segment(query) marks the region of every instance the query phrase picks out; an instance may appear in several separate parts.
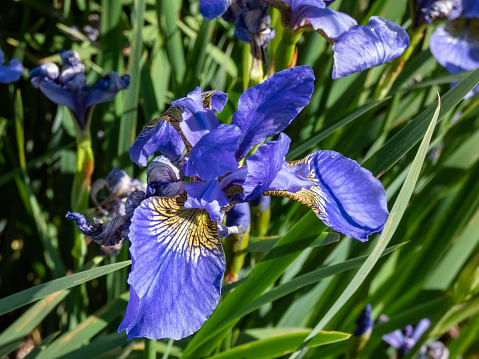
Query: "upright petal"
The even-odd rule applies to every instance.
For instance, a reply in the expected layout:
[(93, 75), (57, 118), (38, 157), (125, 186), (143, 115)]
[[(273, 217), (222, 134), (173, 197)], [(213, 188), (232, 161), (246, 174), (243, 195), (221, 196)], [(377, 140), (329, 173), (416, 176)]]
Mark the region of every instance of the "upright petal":
[(217, 180), (212, 180), (208, 182), (201, 182), (185, 183), (184, 186), (188, 195), (188, 197), (184, 205), (184, 208), (189, 208), (206, 209), (210, 215), (211, 221), (215, 222), (219, 220), (221, 216), (221, 208), (229, 205), (227, 197), (225, 193), (221, 191), (219, 183)]
[(192, 149), (188, 160), (182, 168), (186, 176), (199, 176), (202, 180), (209, 181), (219, 177), (238, 168), (238, 164), (234, 155), (238, 147), (239, 142), (242, 135), (241, 131), (237, 126), (222, 124), (214, 130), (204, 135)]
[(129, 75), (124, 75), (120, 77), (116, 72), (109, 72), (104, 75), (100, 81), (95, 85), (94, 89), (90, 90), (87, 95), (86, 102), (86, 106), (87, 108), (93, 105), (113, 100), (119, 91), (129, 88), (130, 80)]
[(238, 150), (235, 155), (237, 160), (243, 158), (256, 145), (264, 141), (267, 137), (272, 136), (280, 132), (287, 127), (303, 108), (309, 103), (314, 87), (314, 74), (310, 66), (298, 66), (293, 68), (285, 70), (275, 74), (262, 83), (246, 90), (240, 97), (238, 104), (238, 109), (233, 116), (233, 123), (241, 128), (243, 135)]
[(147, 172), (147, 183), (154, 182), (172, 182), (185, 179), (181, 170), (180, 165), (178, 161), (173, 161), (169, 158), (165, 156), (158, 156), (148, 165)]
[(333, 46), (334, 54), (333, 79), (337, 79), (370, 68), (384, 64), (401, 55), (405, 49), (409, 47), (409, 38), (405, 30), (400, 26), (394, 23), (379, 17), (373, 16), (369, 21), (367, 26), (360, 25), (343, 34)]
[[(259, 147), (255, 154), (246, 159), (248, 173), (243, 185), (245, 200), (250, 201), (258, 198), (268, 189), (272, 190), (278, 188), (287, 189), (292, 192), (300, 191), (303, 187), (309, 188), (314, 184), (306, 179), (309, 174), (309, 169), (306, 165), (306, 172), (304, 177), (298, 175), (294, 170), (288, 171), (285, 156), (288, 151), (289, 147), (291, 141), (287, 135), (281, 133), (277, 141), (270, 141)], [(281, 169), (286, 170), (280, 174)]]
[(129, 339), (137, 337), (144, 337), (152, 339), (170, 338), (178, 340), (192, 334), (200, 328), (214, 310), (220, 297), (221, 283), (225, 266), (225, 261), (220, 239), (218, 235), (216, 223), (210, 221), (207, 211), (196, 209), (183, 209), (184, 196), (173, 198), (165, 198), (153, 197), (143, 201), (135, 211), (130, 228), (131, 253), (133, 265), (128, 281), (131, 287), (131, 295), (124, 320), (119, 327), (119, 331), (126, 330)]
[(193, 146), (207, 133), (215, 129), (219, 124), (218, 120), (211, 109), (204, 107), (201, 94), (201, 90), (198, 86), (194, 91), (190, 92), (187, 97), (176, 100), (172, 102), (172, 105), (182, 109), (182, 121), (178, 123), (180, 130), (190, 145)]
[(385, 192), (381, 183), (367, 170), (363, 168), (356, 162), (333, 151), (319, 151), (301, 161), (297, 161), (289, 164), (294, 165), (300, 162), (308, 162), (311, 172), (309, 179), (316, 183), (308, 190), (304, 189), (296, 193), (292, 193), (285, 190), (267, 190), (264, 195), (273, 195), (291, 198), (309, 206), (325, 224), (337, 231), (362, 241), (366, 241), (370, 234), (381, 231), (389, 214), (387, 207)]
[(131, 160), (139, 165), (146, 166), (149, 158), (152, 155), (157, 151), (171, 158), (178, 159), (184, 151), (185, 147), (184, 142), (177, 131), (172, 126), (167, 119), (173, 117), (182, 116), (179, 108), (173, 106), (168, 109), (161, 117), (153, 120), (146, 126), (138, 136), (135, 142), (129, 150)]

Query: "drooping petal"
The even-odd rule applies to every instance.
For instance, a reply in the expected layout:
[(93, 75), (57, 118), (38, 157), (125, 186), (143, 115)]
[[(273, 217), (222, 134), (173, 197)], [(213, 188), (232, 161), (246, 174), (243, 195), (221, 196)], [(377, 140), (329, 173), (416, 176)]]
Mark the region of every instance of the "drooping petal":
[(216, 223), (210, 221), (207, 210), (191, 209), (183, 209), (184, 196), (171, 199), (155, 197), (145, 200), (135, 211), (130, 228), (131, 254), (133, 265), (128, 281), (131, 287), (131, 295), (124, 320), (119, 327), (119, 331), (126, 330), (129, 339), (137, 337), (144, 337), (152, 339), (170, 338), (178, 340), (192, 334), (200, 328), (214, 310), (220, 297), (221, 283), (225, 266), (225, 261), (220, 239), (218, 235)]
[(104, 246), (112, 246), (119, 243), (122, 238), (122, 232), (123, 228), (128, 226), (130, 220), (129, 220), (128, 216), (118, 216), (104, 223), (93, 224), (84, 216), (75, 212), (67, 212), (66, 218), (75, 221), (80, 230), (87, 236), (97, 243)]
[(323, 8), (311, 6), (302, 9), (300, 13), (294, 15), (294, 23), (293, 28), (297, 29), (306, 25), (311, 25), (312, 28), (320, 33), (324, 36), (329, 39), (337, 40), (342, 35), (353, 27), (357, 25), (356, 20), (344, 13), (328, 9), (329, 8)]
[(198, 86), (194, 91), (190, 92), (187, 97), (176, 100), (172, 102), (172, 105), (182, 109), (182, 119), (179, 125), (180, 130), (187, 141), (191, 146), (195, 146), (196, 144), (204, 135), (218, 127), (219, 122), (211, 109), (204, 107), (201, 94), (201, 90)]
[(153, 120), (146, 126), (138, 136), (135, 142), (129, 150), (131, 160), (139, 165), (146, 166), (149, 158), (152, 155), (157, 151), (171, 158), (178, 159), (181, 155), (185, 148), (184, 142), (177, 131), (174, 129), (169, 120), (175, 116), (181, 115), (180, 109), (176, 107), (170, 107), (161, 117)]
[(264, 191), (268, 190), (285, 189), (293, 193), (305, 188), (309, 189), (314, 184), (307, 179), (310, 171), (308, 165), (302, 164), (289, 168), (285, 160), (285, 156), (288, 151), (291, 140), (287, 135), (281, 132), (277, 141), (270, 141), (259, 147), (255, 154), (246, 159), (248, 173), (243, 185), (245, 200), (250, 201), (260, 197)]
[(325, 224), (337, 231), (364, 242), (370, 234), (381, 231), (389, 214), (387, 207), (385, 192), (381, 183), (367, 170), (363, 168), (356, 162), (333, 151), (319, 151), (302, 160), (290, 163), (291, 166), (301, 162), (308, 162), (311, 172), (309, 179), (316, 183), (308, 190), (303, 189), (295, 193), (278, 190), (266, 191), (264, 195), (273, 195), (291, 198), (309, 206)]
[(3, 66), (3, 59), (1, 59), (0, 66), (0, 83), (7, 83), (11, 82), (18, 81), (21, 76), (23, 73), (23, 66), (18, 59), (11, 59), (9, 62), (8, 66)]
[(238, 148), (239, 141), (242, 135), (241, 131), (237, 126), (222, 124), (214, 130), (204, 135), (192, 149), (188, 160), (182, 168), (186, 176), (198, 176), (205, 181), (209, 181), (219, 177), (238, 168), (238, 164), (235, 158), (235, 153)]
[(234, 0), (200, 0), (200, 11), (203, 16), (205, 20), (211, 20), (220, 16), (225, 13), (229, 6)]
[(405, 340), (404, 336), (400, 330), (395, 330), (395, 331), (382, 336), (382, 339), (392, 346), (397, 349), (400, 349), (405, 344)]
[[(430, 44), (430, 48), (431, 52), (438, 62), (447, 69), (449, 73), (454, 73), (467, 70), (476, 70), (479, 66), (479, 40), (477, 36), (472, 34), (472, 29), (470, 25), (470, 20), (459, 18), (444, 25), (438, 27), (431, 37)], [(465, 98), (470, 97), (479, 91), (479, 87), (475, 87)], [(458, 83), (451, 84), (454, 86)]]
[(238, 109), (233, 116), (233, 123), (241, 128), (243, 135), (238, 150), (235, 155), (237, 160), (242, 158), (256, 145), (264, 141), (267, 137), (272, 136), (280, 132), (287, 127), (303, 108), (309, 103), (314, 87), (314, 74), (310, 66), (298, 66), (293, 68), (285, 70), (275, 74), (262, 83), (246, 90), (240, 97), (238, 104)]
[(409, 47), (409, 37), (404, 29), (400, 26), (394, 23), (379, 17), (373, 16), (369, 21), (367, 26), (360, 25), (351, 29), (342, 35), (333, 45), (334, 54), (333, 79), (337, 79), (370, 68), (384, 64), (401, 55), (405, 49)]
[(63, 105), (70, 109), (75, 113), (79, 113), (78, 112), (72, 93), (56, 84), (52, 82), (46, 78), (36, 79), (34, 83), (34, 78), (32, 78), (32, 84), (36, 85), (36, 87), (39, 87), (43, 94), (49, 99), (53, 102), (59, 105)]
[(119, 91), (129, 88), (130, 80), (129, 75), (124, 75), (120, 77), (116, 72), (109, 72), (104, 75), (100, 81), (95, 85), (94, 89), (90, 90), (87, 95), (85, 107), (89, 107), (93, 105), (113, 100)]
[(126, 199), (125, 204), (125, 213), (130, 219), (133, 215), (134, 211), (141, 203), (145, 198), (146, 196), (144, 191), (140, 191), (133, 193)]
[(206, 209), (210, 215), (211, 220), (215, 222), (219, 220), (221, 216), (221, 208), (229, 205), (228, 199), (225, 193), (221, 191), (219, 183), (217, 180), (212, 180), (208, 182), (201, 182), (185, 183), (184, 186), (188, 195), (188, 197), (184, 205), (184, 208), (189, 208)]
[(221, 113), (228, 100), (228, 94), (224, 93), (220, 91), (207, 91), (201, 93), (202, 100), (203, 104), (203, 107), (206, 108), (214, 110), (220, 113)]

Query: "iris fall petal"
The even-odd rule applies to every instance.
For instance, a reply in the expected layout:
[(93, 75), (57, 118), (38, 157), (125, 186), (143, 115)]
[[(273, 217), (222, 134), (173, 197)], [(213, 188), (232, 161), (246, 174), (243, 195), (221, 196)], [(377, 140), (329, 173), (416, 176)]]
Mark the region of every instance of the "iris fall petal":
[(131, 251), (133, 266), (128, 281), (131, 287), (131, 296), (125, 317), (118, 330), (126, 330), (129, 339), (137, 337), (144, 337), (152, 339), (170, 338), (178, 340), (192, 334), (199, 329), (211, 314), (216, 306), (220, 297), (222, 279), (225, 266), (225, 260), (215, 221), (211, 223), (207, 210), (183, 209), (184, 196), (173, 198), (153, 197), (143, 201), (135, 211), (130, 228)]
[(367, 26), (360, 25), (351, 29), (342, 35), (333, 45), (334, 54), (333, 79), (337, 79), (370, 68), (384, 64), (401, 55), (405, 49), (409, 47), (409, 38), (405, 30), (400, 26), (394, 23), (379, 17), (373, 16), (369, 21)]

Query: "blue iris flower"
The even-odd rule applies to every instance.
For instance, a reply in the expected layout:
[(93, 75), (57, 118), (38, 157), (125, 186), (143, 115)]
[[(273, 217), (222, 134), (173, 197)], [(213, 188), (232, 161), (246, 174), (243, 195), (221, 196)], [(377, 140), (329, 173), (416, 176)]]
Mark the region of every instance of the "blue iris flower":
[(355, 323), (355, 327), (353, 333), (354, 336), (359, 337), (364, 336), (362, 335), (370, 336), (371, 333), (373, 328), (373, 323), (371, 315), (371, 311), (372, 309), (370, 304), (367, 304), (357, 319)]
[[(449, 15), (449, 20), (446, 24), (439, 26), (431, 36), (430, 45), (430, 49), (433, 55), (440, 64), (451, 74), (463, 71), (479, 69), (479, 2), (471, 0), (462, 0), (457, 3), (454, 9)], [(468, 98), (479, 92), (479, 86), (471, 91), (465, 98)], [(457, 82), (451, 84), (451, 87), (455, 86)]]
[(409, 325), (403, 330), (395, 330), (395, 331), (385, 335), (383, 335), (382, 339), (392, 346), (397, 349), (398, 358), (405, 356), (414, 346), (431, 324), (431, 321), (428, 319), (423, 319), (414, 327)]
[(4, 53), (0, 48), (0, 83), (7, 83), (11, 82), (18, 81), (21, 76), (23, 72), (23, 67), (19, 60), (15, 59), (10, 59), (8, 66), (3, 66), (4, 60)]
[(128, 89), (130, 80), (129, 75), (124, 75), (120, 77), (116, 72), (110, 72), (104, 75), (102, 78), (92, 89), (86, 84), (85, 67), (81, 62), (80, 56), (74, 51), (60, 51), (63, 66), (61, 72), (55, 63), (45, 63), (29, 72), (32, 84), (39, 89), (52, 101), (57, 104), (65, 106), (70, 109), (80, 129), (85, 130), (88, 126), (88, 120), (92, 109), (94, 105), (112, 100), (120, 90)]
[[(371, 17), (367, 25), (358, 25), (355, 19), (344, 13), (332, 10), (327, 7), (335, 1), (311, 0), (270, 0), (264, 1), (280, 11), (283, 24), (288, 26), (293, 31), (302, 31), (306, 29), (311, 29), (317, 32), (327, 39), (333, 46), (334, 55), (333, 74), (333, 79), (341, 78), (388, 62), (399, 56), (409, 47), (410, 41), (406, 31), (400, 26), (392, 22), (376, 16)], [(207, 18), (204, 13), (222, 15), (226, 10), (219, 9), (238, 8), (238, 4), (231, 1), (203, 1), (203, 15)], [(236, 20), (235, 34), (244, 33), (246, 38), (247, 31), (239, 31), (242, 27), (237, 25), (242, 20)], [(226, 18), (231, 18), (227, 11)], [(241, 4), (243, 0), (237, 1)]]
[[(331, 228), (363, 241), (372, 233), (381, 231), (388, 216), (385, 192), (381, 183), (357, 163), (333, 151), (318, 151), (301, 160), (290, 162), (285, 161), (291, 140), (282, 132), (309, 102), (314, 88), (314, 74), (309, 66), (299, 66), (277, 73), (262, 83), (245, 91), (241, 96), (231, 124), (220, 124), (214, 112), (222, 110), (227, 101), (227, 95), (218, 91), (203, 92), (198, 88), (186, 97), (178, 100), (160, 117), (146, 126), (130, 150), (132, 161), (145, 166), (150, 156), (159, 150), (163, 155), (154, 159), (148, 166), (148, 186), (146, 192), (133, 193), (126, 202), (126, 222), (104, 229), (111, 232), (105, 235), (118, 239), (127, 234), (131, 244), (132, 269), (128, 281), (131, 293), (126, 315), (118, 330), (126, 330), (130, 339), (136, 337), (181, 339), (197, 331), (215, 309), (221, 295), (221, 284), (225, 268), (225, 259), (220, 237), (241, 230), (241, 222), (229, 227), (221, 224), (225, 213), (234, 206), (266, 196), (278, 196), (292, 198), (308, 206)], [(97, 239), (102, 229), (86, 223), (82, 218), (74, 218), (87, 235), (90, 230)], [(278, 134), (277, 140), (265, 142), (267, 138)], [(247, 156), (256, 145), (257, 149), (253, 155)]]

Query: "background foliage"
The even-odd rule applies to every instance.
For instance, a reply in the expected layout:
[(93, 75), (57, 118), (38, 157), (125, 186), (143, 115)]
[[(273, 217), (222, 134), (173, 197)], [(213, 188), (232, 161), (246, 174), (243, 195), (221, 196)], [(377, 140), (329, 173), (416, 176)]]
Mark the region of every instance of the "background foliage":
[[(83, 267), (77, 265), (74, 249), (74, 225), (64, 218), (70, 204), (70, 191), (76, 164), (74, 124), (67, 110), (54, 104), (30, 84), (27, 74), (16, 83), (0, 86), (0, 236), (0, 298), (0, 352), (1, 356), (37, 358), (116, 358), (155, 357), (272, 358), (286, 356), (302, 346), (301, 358), (324, 358), (345, 356), (350, 341), (323, 345), (348, 338), (355, 320), (367, 302), (372, 305), (374, 318), (387, 314), (389, 321), (376, 325), (370, 340), (360, 356), (375, 358), (387, 357), (394, 354), (380, 336), (428, 317), (433, 323), (421, 345), (440, 339), (449, 347), (451, 358), (479, 356), (479, 344), (475, 335), (479, 329), (478, 249), (479, 237), (479, 99), (461, 100), (479, 81), (479, 72), (451, 76), (434, 60), (427, 46), (434, 25), (430, 26), (386, 98), (378, 101), (376, 94), (379, 79), (388, 64), (335, 81), (331, 80), (332, 50), (317, 33), (305, 32), (298, 45), (298, 65), (312, 65), (316, 78), (312, 101), (285, 132), (293, 139), (289, 159), (298, 158), (316, 149), (333, 149), (357, 161), (382, 179), (393, 214), (382, 236), (374, 236), (366, 243), (323, 233), (326, 229), (308, 209), (286, 199), (274, 198), (268, 235), (282, 238), (274, 248), (259, 238), (252, 238), (238, 287), (226, 286), (222, 303), (196, 336), (179, 341), (127, 341), (125, 334), (116, 332), (128, 299), (126, 280), (129, 266), (127, 244), (117, 258), (102, 257), (97, 244), (88, 245)], [(172, 100), (183, 97), (197, 86), (227, 92), (230, 100), (219, 118), (224, 123), (230, 121), (247, 75), (242, 61), (246, 46), (233, 37), (234, 28), (223, 20), (204, 21), (199, 12), (198, 1), (142, 0), (7, 0), (0, 2), (0, 46), (8, 58), (19, 58), (27, 71), (46, 61), (59, 62), (59, 49), (76, 49), (87, 67), (88, 83), (93, 83), (109, 70), (131, 74), (130, 90), (121, 92), (114, 101), (96, 106), (92, 122), (92, 139), (96, 166), (93, 179), (104, 178), (115, 165), (137, 178), (145, 180), (145, 170), (132, 165), (126, 151), (143, 126), (164, 111)], [(407, 28), (411, 24), (407, 0), (337, 1), (333, 6), (365, 23), (372, 14), (382, 16)], [(86, 25), (100, 30), (97, 39), (89, 38)], [(435, 117), (437, 92), (442, 95), (442, 107)], [(280, 36), (267, 49), (271, 59)], [(450, 81), (465, 79), (448, 93)]]

